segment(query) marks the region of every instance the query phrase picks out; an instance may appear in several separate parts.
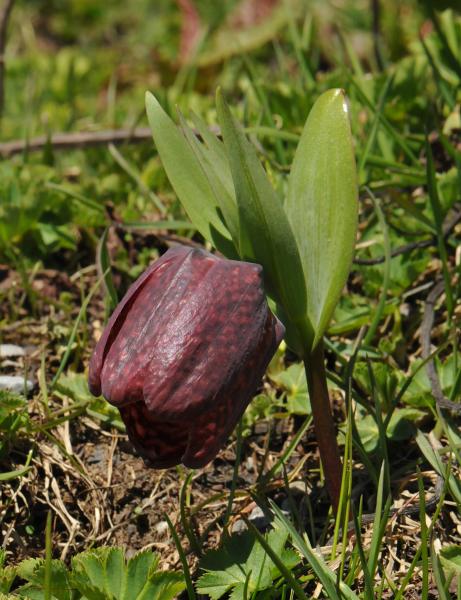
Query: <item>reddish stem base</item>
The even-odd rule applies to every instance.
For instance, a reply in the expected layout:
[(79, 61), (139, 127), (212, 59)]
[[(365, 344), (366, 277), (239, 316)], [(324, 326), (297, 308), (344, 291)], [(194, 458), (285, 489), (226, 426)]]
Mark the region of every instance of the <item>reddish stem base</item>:
[(334, 512), (338, 512), (342, 477), (342, 467), (341, 456), (336, 436), (336, 431), (328, 392), (324, 362), (323, 344), (321, 342), (313, 351), (311, 355), (304, 361), (311, 404), (314, 424), (314, 428), (327, 487)]

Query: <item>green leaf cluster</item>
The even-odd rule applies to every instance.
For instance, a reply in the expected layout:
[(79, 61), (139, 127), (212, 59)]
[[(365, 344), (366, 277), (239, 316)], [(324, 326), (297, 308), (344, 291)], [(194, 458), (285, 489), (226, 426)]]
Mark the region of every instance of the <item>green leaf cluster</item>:
[(349, 273), (355, 241), (357, 222), (357, 190), (355, 161), (346, 99), (342, 90), (334, 89), (323, 93), (313, 107), (304, 127), (288, 180), (286, 199), (281, 198), (273, 187), (253, 147), (234, 118), (220, 91), (217, 92), (216, 103), (222, 141), (210, 131), (197, 116), (193, 115), (194, 131), (180, 114), (180, 126), (176, 125), (151, 93), (146, 96), (147, 113), (156, 146), (171, 184), (192, 222), (207, 241), (226, 256), (260, 263), (264, 269), (266, 289), (287, 329), (287, 344), (301, 356), (308, 355), (322, 339)]
[[(201, 568), (207, 572), (198, 579), (197, 586), (197, 592), (207, 594), (212, 600), (217, 600), (229, 591), (231, 600), (243, 600), (250, 597), (255, 592), (267, 590), (272, 587), (275, 580), (280, 577), (280, 572), (256, 538), (249, 530), (241, 534), (232, 536), (226, 540), (221, 548), (209, 552), (205, 555), (200, 564)], [(285, 566), (291, 571), (299, 562), (299, 558), (295, 552), (285, 547), (288, 536), (286, 532), (279, 528), (270, 531), (265, 537), (267, 543), (280, 558)], [(269, 594), (266, 598), (274, 597)]]
[[(47, 564), (44, 559), (26, 559), (16, 567), (4, 567), (4, 556), (0, 556), (0, 592), (7, 593), (13, 591), (16, 597), (32, 600), (93, 600), (174, 600), (185, 588), (183, 574), (176, 572), (158, 570), (159, 557), (150, 551), (142, 551), (127, 560), (122, 549), (115, 547), (103, 547), (82, 552), (73, 557), (70, 569), (60, 560), (52, 560)], [(12, 589), (17, 578), (27, 581), (17, 589)], [(47, 568), (50, 576), (47, 580)]]

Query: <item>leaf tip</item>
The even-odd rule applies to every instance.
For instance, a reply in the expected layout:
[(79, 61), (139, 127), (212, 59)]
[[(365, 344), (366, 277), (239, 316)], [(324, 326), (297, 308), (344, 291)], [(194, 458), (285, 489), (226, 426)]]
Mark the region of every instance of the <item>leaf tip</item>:
[(337, 92), (337, 96), (339, 96), (342, 103), (342, 109), (344, 113), (347, 117), (349, 117), (350, 109), (348, 99), (345, 90), (341, 88), (340, 88), (336, 90)]
[(155, 101), (155, 97), (153, 95), (150, 91), (146, 91), (145, 94), (145, 103), (147, 108), (151, 103)]

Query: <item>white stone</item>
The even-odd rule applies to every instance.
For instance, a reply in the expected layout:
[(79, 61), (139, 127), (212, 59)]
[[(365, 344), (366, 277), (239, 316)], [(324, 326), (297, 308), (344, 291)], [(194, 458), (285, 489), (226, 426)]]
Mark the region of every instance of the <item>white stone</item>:
[(0, 344), (0, 358), (20, 357), (25, 355), (25, 349), (17, 345), (11, 344)]
[(0, 375), (0, 390), (6, 390), (18, 394), (23, 394), (26, 387), (27, 392), (32, 390), (34, 386), (33, 382), (29, 380), (25, 380), (24, 377), (18, 376)]

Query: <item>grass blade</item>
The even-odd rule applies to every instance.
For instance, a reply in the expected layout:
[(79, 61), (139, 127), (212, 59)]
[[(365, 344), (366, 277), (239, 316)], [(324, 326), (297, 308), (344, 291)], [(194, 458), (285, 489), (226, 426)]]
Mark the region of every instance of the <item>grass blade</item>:
[(47, 515), (45, 530), (45, 551), (44, 574), (44, 581), (43, 586), (44, 590), (44, 600), (51, 600), (51, 584), (52, 556), (52, 540), (51, 536), (52, 520), (52, 516), (50, 510)]
[(72, 351), (73, 344), (77, 335), (79, 325), (84, 316), (89, 303), (106, 276), (107, 272), (106, 270), (101, 276), (90, 290), (90, 291), (83, 301), (72, 330), (67, 345), (66, 350), (64, 353), (57, 371), (50, 385), (50, 392), (54, 388), (66, 365)]
[(298, 600), (309, 600), (299, 583), (293, 576), (289, 569), (285, 565), (277, 553), (273, 551), (273, 550), (265, 538), (252, 523), (245, 518), (245, 522), (267, 554), (276, 566), (298, 598)]
[(175, 545), (177, 549), (181, 563), (183, 568), (187, 591), (189, 600), (195, 600), (196, 596), (189, 567), (187, 561), (185, 553), (183, 549), (178, 535), (170, 519), (165, 512), (164, 517), (167, 523)]
[(328, 598), (331, 600), (341, 600), (342, 596), (349, 600), (358, 600), (357, 595), (347, 586), (342, 582), (339, 583), (339, 590), (337, 587), (335, 574), (329, 568), (321, 557), (313, 549), (306, 536), (301, 537), (290, 522), (289, 522), (275, 503), (271, 501), (271, 506), (276, 516), (276, 520), (278, 524), (286, 529), (291, 538), (293, 544), (296, 548), (304, 557), (310, 565), (324, 587)]
[(383, 280), (381, 292), (377, 307), (372, 319), (370, 326), (364, 340), (364, 344), (370, 345), (375, 335), (380, 322), (384, 314), (388, 289), (390, 284), (391, 252), (390, 242), (387, 224), (383, 212), (379, 203), (369, 188), (368, 192), (373, 202), (383, 234), (384, 240), (384, 254), (385, 258)]
[(107, 247), (107, 239), (109, 228), (107, 227), (104, 232), (99, 241), (97, 249), (97, 261), (100, 273), (101, 275), (103, 272), (103, 280), (109, 300), (110, 312), (114, 310), (118, 303), (118, 297), (113, 280), (111, 270), (110, 259)]
[(131, 164), (127, 160), (121, 153), (114, 144), (109, 144), (108, 148), (111, 155), (114, 160), (131, 179), (136, 183), (141, 194), (148, 202), (152, 202), (158, 209), (162, 215), (166, 214), (167, 210), (165, 206), (157, 195), (155, 194), (147, 187), (142, 179), (140, 174), (136, 168)]
[(436, 174), (432, 150), (431, 146), (427, 137), (426, 138), (427, 172), (427, 178), (428, 192), (433, 214), (436, 231), (439, 254), (442, 262), (442, 270), (445, 287), (446, 301), (449, 318), (452, 316), (454, 308), (453, 292), (451, 284), (451, 280), (448, 263), (448, 259), (443, 228), (443, 214), (438, 193)]

